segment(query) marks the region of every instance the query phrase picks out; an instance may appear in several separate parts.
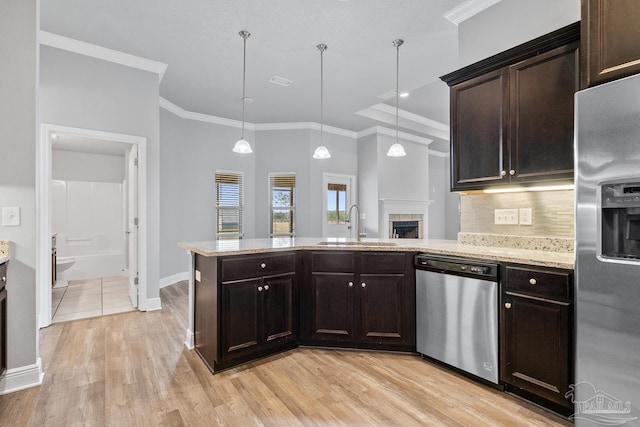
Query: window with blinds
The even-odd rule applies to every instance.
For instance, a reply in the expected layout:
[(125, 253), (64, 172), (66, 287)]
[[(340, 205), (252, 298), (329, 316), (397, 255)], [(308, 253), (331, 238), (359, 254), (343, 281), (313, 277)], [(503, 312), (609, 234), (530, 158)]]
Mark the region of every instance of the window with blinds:
[(243, 173), (239, 172), (216, 171), (215, 175), (216, 197), (216, 233), (218, 239), (234, 239), (243, 237)]
[(271, 173), (269, 176), (270, 200), (270, 237), (276, 237), (295, 236), (295, 195), (296, 175), (293, 173)]

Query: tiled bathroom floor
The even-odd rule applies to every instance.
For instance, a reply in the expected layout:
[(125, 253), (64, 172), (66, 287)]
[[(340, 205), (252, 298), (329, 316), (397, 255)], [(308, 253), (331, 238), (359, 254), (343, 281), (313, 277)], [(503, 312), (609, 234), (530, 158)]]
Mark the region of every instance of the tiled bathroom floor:
[(135, 310), (129, 299), (128, 278), (124, 276), (114, 276), (110, 277), (82, 280), (70, 281), (69, 286), (65, 288), (53, 289), (52, 298), (52, 323), (74, 320)]

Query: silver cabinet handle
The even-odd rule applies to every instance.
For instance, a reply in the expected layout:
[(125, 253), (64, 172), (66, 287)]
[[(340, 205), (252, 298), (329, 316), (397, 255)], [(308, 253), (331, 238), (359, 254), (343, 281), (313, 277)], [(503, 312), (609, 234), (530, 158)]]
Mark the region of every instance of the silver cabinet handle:
[(535, 278), (531, 278), (530, 280), (529, 278), (529, 283), (532, 285), (536, 285), (537, 282)]
[(257, 288), (258, 292), (262, 292), (263, 288), (264, 287), (260, 286)]
[(511, 303), (508, 302), (504, 304), (504, 305), (506, 309), (510, 309), (511, 307)]
[(504, 170), (501, 171), (501, 176), (506, 176), (506, 171)]
[(512, 177), (513, 176), (516, 174), (516, 171), (512, 169), (509, 171), (509, 173)]
[(264, 288), (265, 291), (268, 291), (269, 289), (269, 285), (265, 285)]
[(362, 282), (361, 285), (362, 288), (365, 288), (366, 287), (366, 283), (364, 282)]
[(2, 276), (2, 280), (1, 278), (2, 282), (6, 282), (6, 276)]
[(353, 287), (354, 285), (354, 283), (350, 281), (348, 284), (349, 287)]
[(266, 268), (267, 264), (266, 266), (266, 263), (261, 263), (260, 266), (262, 269)]

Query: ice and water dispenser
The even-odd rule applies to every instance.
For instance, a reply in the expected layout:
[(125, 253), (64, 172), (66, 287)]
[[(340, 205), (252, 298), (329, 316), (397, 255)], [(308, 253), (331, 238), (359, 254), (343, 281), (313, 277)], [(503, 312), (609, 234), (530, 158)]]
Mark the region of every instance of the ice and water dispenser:
[(601, 188), (601, 216), (602, 220), (601, 255), (606, 258), (614, 258), (640, 260), (640, 178), (635, 182), (602, 183)]

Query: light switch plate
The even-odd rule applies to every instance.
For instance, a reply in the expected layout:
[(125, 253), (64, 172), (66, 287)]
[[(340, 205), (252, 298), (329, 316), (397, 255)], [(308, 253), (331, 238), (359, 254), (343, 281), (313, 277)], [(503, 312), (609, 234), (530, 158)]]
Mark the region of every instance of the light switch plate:
[(20, 207), (2, 207), (2, 226), (20, 226)]
[(497, 225), (517, 225), (519, 220), (518, 213), (518, 209), (494, 209), (494, 223)]
[(519, 221), (520, 225), (532, 225), (532, 208), (520, 208), (519, 211)]

